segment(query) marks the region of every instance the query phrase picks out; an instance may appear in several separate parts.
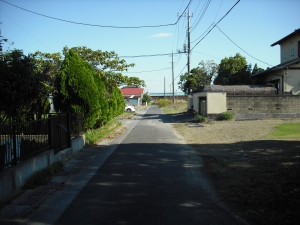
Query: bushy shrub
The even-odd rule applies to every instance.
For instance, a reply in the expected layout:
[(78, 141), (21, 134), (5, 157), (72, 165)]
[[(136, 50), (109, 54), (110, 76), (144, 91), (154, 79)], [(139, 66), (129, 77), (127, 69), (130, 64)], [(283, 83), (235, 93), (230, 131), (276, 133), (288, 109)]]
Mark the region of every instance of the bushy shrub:
[(89, 128), (93, 127), (101, 115), (101, 107), (99, 101), (101, 97), (99, 90), (94, 80), (95, 72), (91, 65), (83, 60), (75, 53), (70, 50), (65, 56), (65, 58), (58, 73), (56, 77), (55, 84), (57, 91), (53, 99), (54, 105), (57, 112), (83, 113), (84, 127)]
[(217, 120), (230, 120), (234, 118), (234, 114), (229, 112), (225, 112), (221, 113), (218, 117)]
[(165, 107), (171, 104), (171, 101), (167, 99), (160, 99), (157, 101), (157, 105), (160, 107)]
[(197, 114), (195, 117), (195, 122), (201, 122), (199, 123), (205, 122), (209, 119), (207, 117), (200, 114)]

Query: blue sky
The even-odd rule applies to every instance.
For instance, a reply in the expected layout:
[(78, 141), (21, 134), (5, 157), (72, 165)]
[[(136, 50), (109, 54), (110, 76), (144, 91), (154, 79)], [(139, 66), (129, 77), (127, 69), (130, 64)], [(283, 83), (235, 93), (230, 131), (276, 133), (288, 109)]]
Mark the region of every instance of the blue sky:
[[(183, 16), (176, 25), (146, 28), (109, 28), (79, 25), (55, 20), (34, 14), (10, 5), (0, 0), (0, 26), (2, 35), (15, 45), (3, 43), (3, 50), (12, 49), (23, 49), (24, 53), (32, 53), (36, 51), (47, 52), (61, 52), (64, 46), (72, 47), (81, 46), (86, 46), (94, 50), (114, 51), (129, 63), (135, 63), (135, 67), (123, 75), (138, 77), (146, 82), (146, 92), (164, 92), (164, 85), (167, 93), (171, 90), (172, 76), (172, 59), (171, 55), (151, 57), (124, 57), (131, 56), (166, 54), (183, 50), (183, 46), (186, 42), (187, 17)], [(214, 60), (218, 65), (223, 58), (233, 56), (238, 52), (245, 57), (248, 63), (255, 64), (264, 69), (271, 65), (274, 66), (280, 63), (280, 46), (269, 46), (300, 27), (300, 0), (241, 0), (218, 25), (222, 31), (248, 54), (244, 52), (235, 45), (215, 27), (203, 40), (198, 43), (199, 39), (213, 23), (219, 21), (238, 0), (192, 0), (190, 5), (191, 45), (191, 68), (195, 68), (201, 60)], [(50, 0), (5, 0), (5, 1), (27, 10), (52, 17), (76, 22), (96, 25), (126, 27), (146, 26), (172, 24), (176, 23), (179, 14), (184, 11), (190, 0)], [(175, 54), (174, 59), (175, 90), (180, 91), (177, 84), (179, 79), (179, 75), (187, 71), (187, 54)], [(209, 5), (204, 13), (205, 4)]]

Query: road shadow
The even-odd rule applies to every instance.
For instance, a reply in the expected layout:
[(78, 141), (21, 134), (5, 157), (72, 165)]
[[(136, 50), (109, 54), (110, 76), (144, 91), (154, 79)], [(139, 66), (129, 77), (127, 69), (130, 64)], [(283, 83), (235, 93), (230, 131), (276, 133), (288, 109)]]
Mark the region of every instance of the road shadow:
[[(141, 120), (151, 120), (156, 119), (161, 121), (164, 123), (178, 123), (193, 122), (194, 120), (195, 115), (194, 112), (190, 111), (188, 111), (184, 112), (175, 114), (144, 114), (139, 116), (141, 116)], [(137, 115), (139, 115), (138, 113)]]
[[(100, 168), (80, 194), (77, 201), (73, 202), (71, 207), (66, 210), (66, 214), (58, 224), (72, 224), (67, 222), (69, 217), (77, 212), (86, 216), (84, 220), (79, 218), (77, 222), (97, 221), (100, 217), (105, 224), (146, 224), (150, 221), (161, 224), (206, 224), (202, 221), (209, 223), (216, 214), (221, 218), (222, 211), (219, 204), (211, 203), (208, 199), (219, 199), (220, 204), (226, 203), (236, 214), (246, 218), (255, 224), (295, 224), (300, 219), (299, 210), (300, 197), (299, 192), (300, 168), (299, 141), (265, 140), (261, 141), (249, 141), (226, 144), (197, 144), (193, 145), (162, 143), (134, 143), (120, 144), (115, 151)], [(225, 224), (245, 224), (230, 218)], [(218, 191), (215, 197), (214, 187)], [(106, 145), (99, 147), (105, 149)], [(211, 181), (215, 183), (211, 187)]]

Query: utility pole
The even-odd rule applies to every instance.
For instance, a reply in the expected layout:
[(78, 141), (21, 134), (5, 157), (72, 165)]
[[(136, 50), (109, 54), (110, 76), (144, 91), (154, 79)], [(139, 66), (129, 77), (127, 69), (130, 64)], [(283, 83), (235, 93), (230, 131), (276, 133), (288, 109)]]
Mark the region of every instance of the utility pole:
[(172, 53), (172, 87), (173, 97), (172, 102), (173, 100), (173, 106), (175, 106), (175, 102), (174, 87), (174, 70), (173, 55), (173, 51)]
[[(190, 16), (190, 11), (188, 7), (188, 15), (184, 15), (187, 16), (188, 23), (187, 26), (187, 43), (188, 41), (187, 45), (185, 44), (184, 43), (183, 51), (185, 53), (187, 53), (187, 73), (189, 78), (190, 74), (190, 50), (191, 52), (190, 47), (190, 18), (191, 16), (192, 18), (193, 14)], [(188, 89), (188, 94), (190, 94), (190, 89)], [(179, 50), (179, 52), (182, 52), (182, 51)]]
[[(188, 41), (187, 48), (187, 62), (188, 78), (190, 75), (190, 19), (191, 15), (190, 17), (190, 11), (188, 7), (188, 17), (187, 15), (188, 22), (187, 37)], [(188, 89), (188, 94), (190, 94), (190, 89)]]

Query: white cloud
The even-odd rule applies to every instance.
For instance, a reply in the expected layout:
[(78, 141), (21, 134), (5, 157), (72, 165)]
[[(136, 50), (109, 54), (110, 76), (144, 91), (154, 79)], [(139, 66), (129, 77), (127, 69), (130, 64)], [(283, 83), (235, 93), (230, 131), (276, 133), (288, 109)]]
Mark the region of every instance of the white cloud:
[(159, 34), (152, 35), (146, 38), (162, 38), (171, 36), (174, 34), (168, 33), (157, 33)]

